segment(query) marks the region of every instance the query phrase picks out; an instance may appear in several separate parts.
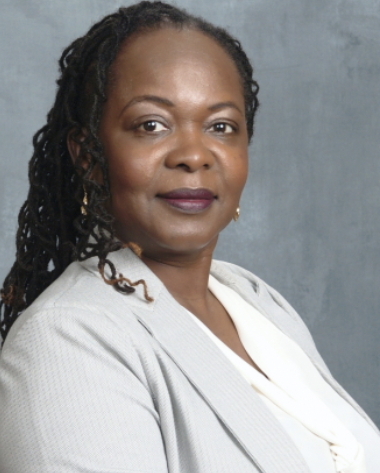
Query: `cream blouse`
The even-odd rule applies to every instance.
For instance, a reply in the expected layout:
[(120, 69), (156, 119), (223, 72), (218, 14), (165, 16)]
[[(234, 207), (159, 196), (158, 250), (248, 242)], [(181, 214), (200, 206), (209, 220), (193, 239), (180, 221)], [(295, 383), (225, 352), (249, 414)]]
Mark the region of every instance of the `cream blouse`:
[(307, 356), (296, 343), (280, 331), (277, 327), (234, 291), (210, 275), (209, 288), (226, 309), (233, 321), (245, 350), (265, 374), (267, 378), (242, 359), (218, 338), (194, 315), (188, 312), (199, 326), (205, 331), (242, 375), (253, 387), (287, 432), (303, 455), (312, 473), (378, 473), (380, 469), (380, 436), (357, 411), (336, 393), (324, 380)]

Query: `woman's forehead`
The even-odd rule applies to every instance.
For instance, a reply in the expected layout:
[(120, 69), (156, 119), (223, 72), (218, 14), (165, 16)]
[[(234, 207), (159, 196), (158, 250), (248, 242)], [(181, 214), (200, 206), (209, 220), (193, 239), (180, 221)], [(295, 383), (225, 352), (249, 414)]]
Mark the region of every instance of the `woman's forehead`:
[(178, 52), (188, 54), (194, 53), (211, 52), (215, 55), (221, 53), (228, 60), (232, 61), (219, 43), (215, 39), (201, 31), (190, 28), (178, 28), (174, 26), (164, 26), (166, 27), (137, 32), (128, 37), (121, 46), (119, 51), (118, 56), (127, 50), (131, 54), (139, 55), (147, 53), (157, 54), (162, 57), (166, 51), (171, 54)]
[(163, 29), (137, 34), (127, 40), (121, 48), (111, 69), (111, 80), (113, 92), (126, 94), (126, 88), (132, 93), (139, 91), (143, 93), (155, 93), (160, 89), (180, 95), (187, 91), (234, 96), (240, 96), (240, 100), (244, 101), (239, 73), (232, 59), (216, 41), (201, 32), (189, 29), (164, 28)]

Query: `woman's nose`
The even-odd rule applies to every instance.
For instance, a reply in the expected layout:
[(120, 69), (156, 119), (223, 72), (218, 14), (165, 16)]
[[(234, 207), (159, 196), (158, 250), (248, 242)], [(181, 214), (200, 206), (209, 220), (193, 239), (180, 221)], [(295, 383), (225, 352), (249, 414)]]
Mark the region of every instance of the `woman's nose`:
[(168, 153), (165, 165), (170, 168), (174, 168), (181, 167), (188, 172), (194, 172), (203, 169), (208, 169), (212, 167), (214, 163), (214, 156), (211, 150), (209, 149), (201, 138), (195, 134), (192, 134), (185, 137), (178, 138), (174, 148)]

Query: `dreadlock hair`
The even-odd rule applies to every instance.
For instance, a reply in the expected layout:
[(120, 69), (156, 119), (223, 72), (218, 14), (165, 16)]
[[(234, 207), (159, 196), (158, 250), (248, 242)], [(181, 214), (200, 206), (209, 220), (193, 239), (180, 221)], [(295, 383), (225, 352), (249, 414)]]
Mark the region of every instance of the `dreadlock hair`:
[[(47, 122), (33, 137), (34, 150), (29, 166), (30, 187), (27, 198), (19, 213), (16, 241), (16, 260), (5, 280), (1, 292), (0, 313), (0, 334), (4, 340), (12, 324), (22, 311), (27, 307), (75, 260), (81, 261), (94, 256), (98, 257), (98, 269), (105, 282), (112, 285), (117, 291), (127, 294), (134, 292), (136, 285), (143, 284), (146, 299), (150, 300), (144, 280), (133, 282), (118, 273), (114, 265), (107, 257), (111, 253), (125, 246), (115, 238), (113, 218), (103, 205), (111, 196), (106, 160), (98, 134), (103, 105), (107, 97), (107, 83), (108, 73), (123, 41), (134, 33), (142, 33), (167, 27), (200, 31), (215, 40), (232, 59), (240, 75), (245, 102), (246, 123), (249, 141), (252, 137), (255, 112), (258, 107), (258, 84), (252, 79), (253, 69), (239, 41), (230, 36), (226, 31), (171, 5), (158, 1), (142, 1), (105, 17), (91, 28), (86, 35), (77, 39), (64, 50), (59, 61), (60, 74), (55, 102), (47, 117)], [(69, 133), (72, 140), (79, 145), (79, 153), (74, 165), (68, 151), (67, 140)], [(103, 178), (101, 184), (90, 178), (95, 166), (99, 168)], [(107, 265), (111, 274), (108, 279), (104, 274)], [(136, 246), (128, 245), (137, 253)], [(86, 196), (84, 209), (83, 199), (85, 192)]]

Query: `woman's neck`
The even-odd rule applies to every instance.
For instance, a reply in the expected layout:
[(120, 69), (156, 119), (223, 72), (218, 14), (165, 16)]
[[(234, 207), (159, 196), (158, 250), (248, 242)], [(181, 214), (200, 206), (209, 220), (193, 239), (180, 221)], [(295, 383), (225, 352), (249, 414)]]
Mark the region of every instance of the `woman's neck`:
[(205, 251), (194, 257), (164, 257), (152, 258), (142, 254), (142, 260), (163, 283), (172, 296), (183, 306), (192, 311), (207, 310), (210, 300), (210, 293), (208, 289), (208, 283), (210, 270), (212, 259), (212, 251)]

